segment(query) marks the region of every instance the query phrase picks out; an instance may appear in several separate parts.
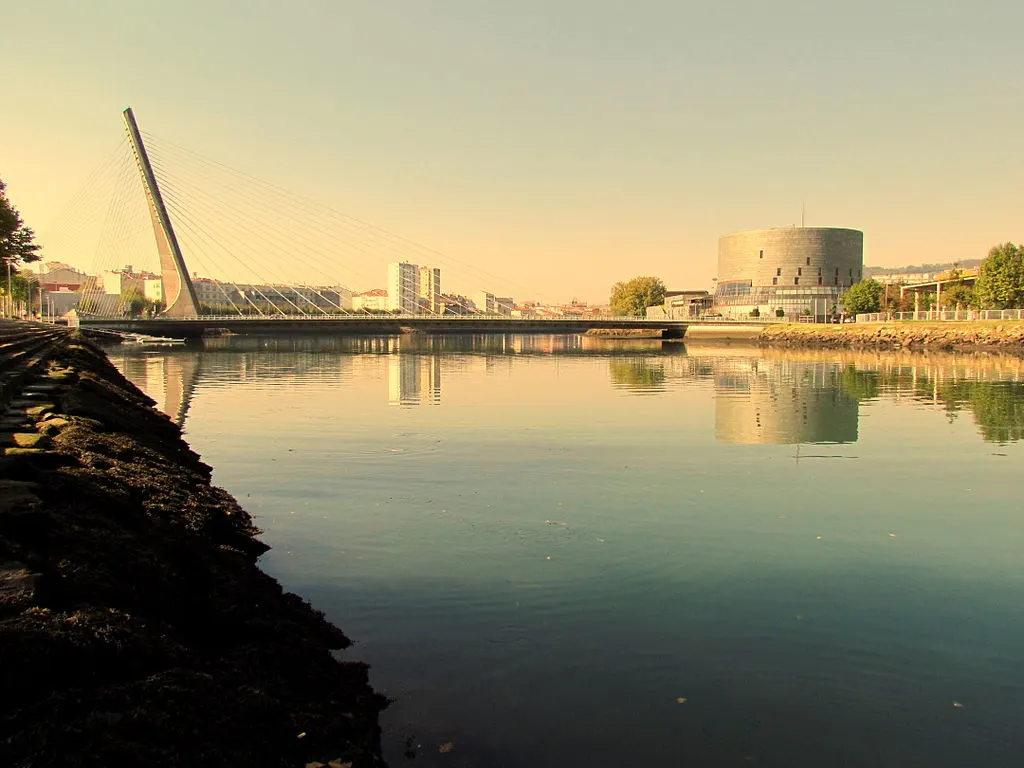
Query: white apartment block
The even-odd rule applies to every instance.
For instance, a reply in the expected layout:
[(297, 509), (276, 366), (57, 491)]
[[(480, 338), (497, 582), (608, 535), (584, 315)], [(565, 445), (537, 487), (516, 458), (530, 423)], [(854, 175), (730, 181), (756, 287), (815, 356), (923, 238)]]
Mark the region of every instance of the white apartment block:
[(439, 314), (441, 310), (441, 268), (422, 266), (418, 268), (418, 298), (422, 310), (431, 314)]
[(485, 314), (496, 314), (504, 316), (511, 316), (514, 305), (514, 300), (510, 297), (500, 297), (486, 291), (483, 291), (473, 295), (474, 304), (476, 305), (476, 311)]
[(477, 312), (488, 314), (493, 314), (495, 311), (495, 295), (484, 290), (473, 295), (472, 299), (476, 307)]
[(418, 298), (419, 282), (418, 266), (407, 262), (397, 262), (388, 264), (388, 309), (392, 311), (398, 311), (404, 314), (413, 314), (417, 313), (419, 306)]

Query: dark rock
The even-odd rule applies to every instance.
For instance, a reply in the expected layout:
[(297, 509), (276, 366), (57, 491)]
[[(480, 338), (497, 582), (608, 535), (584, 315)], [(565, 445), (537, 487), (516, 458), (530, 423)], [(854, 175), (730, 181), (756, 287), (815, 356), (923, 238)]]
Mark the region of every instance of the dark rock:
[(0, 461), (0, 694), (0, 764), (15, 766), (294, 766), (341, 757), (355, 766), (381, 766), (377, 715), (387, 702), (369, 686), (366, 665), (338, 660), (331, 652), (351, 644), (339, 628), (257, 568), (256, 560), (266, 549), (249, 514), (226, 492), (209, 484), (211, 470), (182, 440), (180, 430), (94, 348), (79, 340), (56, 350), (49, 368), (63, 371), (56, 399), (64, 412), (38, 424), (51, 449), (9, 448)]

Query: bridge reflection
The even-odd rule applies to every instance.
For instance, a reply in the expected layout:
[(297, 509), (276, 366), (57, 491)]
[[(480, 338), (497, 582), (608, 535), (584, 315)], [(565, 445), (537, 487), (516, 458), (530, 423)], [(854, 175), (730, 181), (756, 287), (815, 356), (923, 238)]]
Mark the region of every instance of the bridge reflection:
[[(714, 393), (713, 430), (718, 441), (740, 444), (856, 443), (861, 404), (881, 400), (902, 400), (933, 407), (951, 420), (970, 413), (983, 440), (1000, 443), (1024, 440), (1024, 364), (1018, 358), (912, 354), (769, 351), (752, 348), (712, 348), (653, 340), (620, 341), (580, 336), (487, 335), (445, 336), (411, 334), (385, 337), (226, 337), (204, 340), (201, 346), (112, 349), (110, 358), (178, 424), (183, 424), (196, 391), (204, 386), (228, 386), (255, 382), (263, 388), (317, 382), (334, 387), (340, 383), (386, 381), (386, 403), (394, 407), (441, 406), (446, 376), (477, 382), (472, 376), (509, 372), (516, 361), (539, 357), (577, 361), (586, 369), (579, 379), (592, 388), (592, 365), (606, 365), (610, 385), (623, 396), (659, 396), (692, 386)], [(454, 397), (465, 398), (467, 390), (456, 388)]]

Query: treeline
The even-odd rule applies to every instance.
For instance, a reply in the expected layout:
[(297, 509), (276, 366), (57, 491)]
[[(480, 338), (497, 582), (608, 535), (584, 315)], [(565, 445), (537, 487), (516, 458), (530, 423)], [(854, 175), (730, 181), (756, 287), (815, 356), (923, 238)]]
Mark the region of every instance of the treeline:
[(856, 284), (844, 295), (843, 303), (847, 313), (900, 312), (935, 309), (938, 300), (938, 309), (1009, 309), (1024, 308), (1024, 246), (1008, 242), (993, 247), (986, 258), (980, 261), (978, 276), (972, 287), (963, 277), (961, 265), (953, 265), (950, 280), (943, 285), (941, 292), (919, 292), (915, 308), (915, 292), (906, 292), (901, 298), (898, 286), (884, 285), (870, 278)]
[(872, 277), (880, 275), (927, 273), (934, 273), (945, 272), (957, 268), (969, 269), (981, 264), (984, 259), (969, 259), (958, 262), (932, 263), (927, 263), (919, 265), (911, 265), (900, 267), (891, 267), (869, 266), (864, 268), (864, 277)]

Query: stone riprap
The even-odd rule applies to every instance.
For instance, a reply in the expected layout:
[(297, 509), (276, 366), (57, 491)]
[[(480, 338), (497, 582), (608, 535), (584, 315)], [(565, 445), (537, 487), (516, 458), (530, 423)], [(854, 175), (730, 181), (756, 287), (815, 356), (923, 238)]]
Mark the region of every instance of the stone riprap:
[[(7, 766), (302, 766), (312, 763), (381, 766), (378, 715), (387, 701), (369, 687), (366, 665), (337, 660), (331, 651), (350, 645), (340, 629), (256, 567), (257, 557), (266, 550), (250, 517), (227, 492), (210, 484), (211, 469), (183, 442), (180, 430), (110, 364), (103, 353), (78, 335), (63, 332), (20, 365), (0, 356), (5, 378), (3, 423), (0, 433), (0, 635), (0, 764)], [(24, 324), (1, 323), (0, 342), (25, 332)]]
[(759, 344), (767, 346), (859, 348), (864, 347), (888, 349), (909, 348), (928, 348), (952, 350), (1001, 349), (1012, 350), (1024, 349), (1024, 323), (977, 322), (963, 323), (950, 322), (940, 323), (909, 322), (895, 323), (851, 324), (836, 325), (826, 324), (783, 324), (766, 327), (758, 338)]

